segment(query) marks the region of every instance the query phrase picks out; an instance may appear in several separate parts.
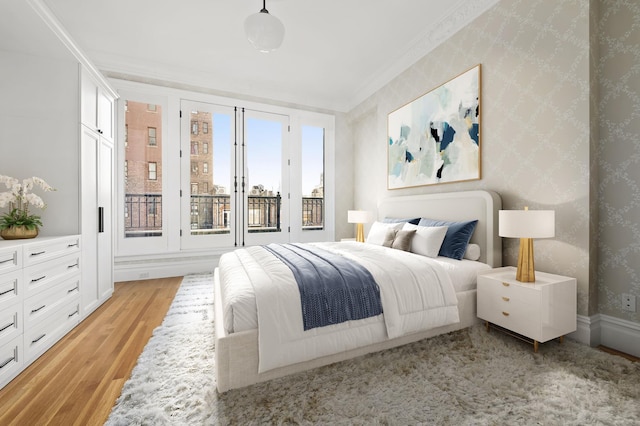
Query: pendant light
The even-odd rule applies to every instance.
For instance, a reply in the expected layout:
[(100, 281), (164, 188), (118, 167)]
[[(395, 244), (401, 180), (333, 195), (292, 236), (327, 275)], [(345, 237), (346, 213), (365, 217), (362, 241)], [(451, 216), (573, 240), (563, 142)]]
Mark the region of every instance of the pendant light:
[(263, 0), (263, 8), (258, 12), (247, 17), (244, 24), (245, 33), (250, 43), (259, 51), (265, 53), (275, 50), (282, 44), (284, 38), (285, 30), (284, 26), (280, 20), (274, 16), (270, 14), (266, 8), (266, 0)]

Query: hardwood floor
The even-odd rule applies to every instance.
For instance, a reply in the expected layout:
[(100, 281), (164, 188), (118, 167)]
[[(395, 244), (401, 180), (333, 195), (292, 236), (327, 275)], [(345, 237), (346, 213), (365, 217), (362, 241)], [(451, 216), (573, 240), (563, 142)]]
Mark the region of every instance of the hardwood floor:
[(112, 298), (103, 305), (0, 391), (0, 425), (103, 425), (122, 388), (152, 332), (162, 321), (182, 281), (182, 277), (117, 283)]

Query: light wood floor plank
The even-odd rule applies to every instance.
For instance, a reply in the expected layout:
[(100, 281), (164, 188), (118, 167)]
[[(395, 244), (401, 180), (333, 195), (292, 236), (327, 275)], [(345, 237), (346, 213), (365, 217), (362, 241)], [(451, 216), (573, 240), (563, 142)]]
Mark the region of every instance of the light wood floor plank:
[(183, 277), (116, 283), (113, 297), (97, 310), (0, 391), (0, 425), (102, 425), (106, 420), (123, 386), (154, 329), (161, 324), (181, 282)]

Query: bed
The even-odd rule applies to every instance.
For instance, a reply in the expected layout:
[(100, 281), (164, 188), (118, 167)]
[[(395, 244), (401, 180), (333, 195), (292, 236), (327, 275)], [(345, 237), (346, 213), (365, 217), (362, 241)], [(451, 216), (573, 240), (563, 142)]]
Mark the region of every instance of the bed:
[[(454, 286), (456, 301), (454, 322), (450, 319), (441, 326), (415, 332), (399, 333), (395, 338), (379, 337), (388, 330), (383, 323), (385, 315), (355, 321), (356, 326), (346, 331), (336, 325), (336, 333), (343, 333), (356, 343), (325, 350), (327, 343), (332, 341), (325, 331), (334, 326), (321, 328), (313, 354), (306, 348), (304, 357), (298, 358), (297, 353), (287, 357), (291, 351), (285, 345), (273, 354), (260, 356), (260, 347), (265, 348), (266, 332), (260, 336), (251, 313), (239, 315), (246, 317), (242, 321), (229, 318), (230, 307), (223, 300), (223, 294), (228, 297), (229, 287), (237, 275), (239, 283), (242, 273), (232, 274), (238, 269), (228, 261), (237, 257), (224, 255), (214, 273), (215, 301), (215, 366), (218, 392), (223, 392), (348, 359), (369, 353), (394, 347), (468, 327), (477, 322), (475, 285)], [(501, 240), (497, 234), (497, 219), (501, 204), (500, 197), (495, 192), (481, 190), (448, 193), (393, 197), (381, 201), (378, 206), (377, 218), (427, 218), (459, 222), (473, 220), (478, 220), (470, 242), (480, 250), (477, 262), (436, 258), (439, 262), (475, 264), (475, 268), (491, 268), (501, 266), (502, 258)], [(323, 243), (322, 249), (350, 252), (360, 250), (362, 243), (348, 242), (344, 243)], [(373, 336), (371, 341), (358, 338), (360, 332)], [(475, 284), (475, 271), (467, 269), (466, 276), (472, 275)], [(279, 360), (280, 364), (264, 361), (270, 358)], [(220, 283), (221, 267), (226, 285)], [(261, 254), (262, 248), (247, 248)], [(282, 318), (274, 317), (273, 321), (277, 324)], [(447, 307), (448, 317), (453, 312)], [(240, 264), (239, 270), (248, 268)], [(241, 255), (247, 255), (246, 248)]]

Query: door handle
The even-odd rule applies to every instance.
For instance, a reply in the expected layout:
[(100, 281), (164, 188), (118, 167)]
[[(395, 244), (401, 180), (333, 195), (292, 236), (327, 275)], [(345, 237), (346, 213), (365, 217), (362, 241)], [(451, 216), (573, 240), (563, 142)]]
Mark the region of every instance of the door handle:
[(99, 233), (103, 233), (104, 231), (104, 207), (98, 207), (98, 231)]

